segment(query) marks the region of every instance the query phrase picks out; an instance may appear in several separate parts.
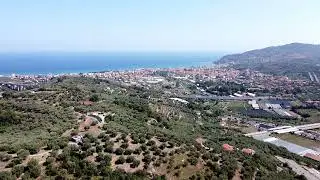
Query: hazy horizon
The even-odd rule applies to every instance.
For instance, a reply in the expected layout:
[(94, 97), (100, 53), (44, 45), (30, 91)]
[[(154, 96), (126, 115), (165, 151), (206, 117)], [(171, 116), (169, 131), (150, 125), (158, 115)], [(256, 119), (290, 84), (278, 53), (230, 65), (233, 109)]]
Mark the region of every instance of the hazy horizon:
[(320, 25), (313, 20), (320, 19), (320, 13), (318, 9), (320, 2), (316, 0), (298, 1), (300, 0), (266, 1), (247, 0), (241, 1), (226, 0), (222, 1), (202, 0), (198, 1), (190, 0), (185, 1), (179, 0), (173, 2), (168, 0), (139, 2), (130, 0), (110, 1), (99, 0), (95, 1), (78, 1), (74, 0), (64, 1), (60, 0), (50, 1), (33, 0), (29, 1), (12, 0), (10, 1), (0, 2), (0, 21), (2, 26), (0, 30), (0, 52), (24, 53), (29, 52), (190, 52), (211, 52), (234, 53), (297, 42), (301, 43), (320, 44)]

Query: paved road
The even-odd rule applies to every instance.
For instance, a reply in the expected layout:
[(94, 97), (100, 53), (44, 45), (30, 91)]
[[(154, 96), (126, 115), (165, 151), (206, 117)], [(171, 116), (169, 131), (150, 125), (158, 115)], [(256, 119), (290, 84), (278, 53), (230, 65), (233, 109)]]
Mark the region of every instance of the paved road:
[(295, 161), (289, 159), (281, 158), (283, 157), (276, 156), (277, 159), (284, 163), (286, 163), (291, 167), (293, 171), (300, 175), (304, 175), (308, 180), (318, 180), (320, 179), (320, 175), (319, 171), (316, 170), (312, 168), (308, 168), (308, 167), (297, 164)]
[(253, 97), (248, 96), (238, 97), (222, 96), (216, 96), (212, 95), (210, 96), (194, 95), (191, 95), (187, 96), (179, 96), (179, 98), (183, 98), (196, 99), (204, 99), (221, 100), (250, 100), (267, 99), (276, 99), (276, 97), (265, 96)]
[(313, 72), (313, 74), (315, 81), (319, 83), (319, 80), (316, 74)]
[(311, 81), (314, 81), (314, 77), (312, 76), (311, 72), (308, 72), (308, 74), (310, 78)]

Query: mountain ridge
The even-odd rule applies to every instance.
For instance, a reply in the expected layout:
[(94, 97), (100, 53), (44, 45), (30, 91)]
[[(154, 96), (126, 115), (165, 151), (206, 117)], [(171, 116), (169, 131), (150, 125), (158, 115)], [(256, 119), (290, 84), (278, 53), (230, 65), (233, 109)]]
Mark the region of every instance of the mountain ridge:
[(308, 44), (300, 43), (294, 42), (296, 43), (292, 43), (278, 46), (272, 46), (260, 49), (258, 49), (247, 51), (242, 53), (234, 54), (227, 55), (218, 60), (217, 63), (221, 64), (222, 63), (233, 63), (237, 64), (240, 63), (240, 64), (245, 62), (248, 63), (253, 63), (257, 62), (260, 63), (281, 60), (307, 59), (320, 59), (320, 45), (318, 44)]
[(273, 46), (260, 49), (253, 50), (238, 54), (232, 54), (224, 56), (214, 63), (219, 64), (227, 64), (232, 67), (236, 69), (250, 69), (258, 71), (265, 73), (276, 75), (284, 75), (292, 78), (307, 79), (309, 78), (308, 72), (313, 72), (320, 76), (320, 45), (311, 44), (295, 43), (288, 44), (279, 46)]

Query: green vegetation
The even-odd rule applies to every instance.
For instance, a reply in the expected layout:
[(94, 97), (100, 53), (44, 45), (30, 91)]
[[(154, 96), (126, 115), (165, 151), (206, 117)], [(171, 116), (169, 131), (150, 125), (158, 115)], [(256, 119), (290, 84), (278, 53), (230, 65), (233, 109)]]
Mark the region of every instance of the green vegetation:
[(224, 81), (205, 81), (203, 82), (197, 82), (197, 84), (204, 89), (209, 93), (218, 95), (222, 96), (226, 96), (231, 95), (238, 92), (246, 92), (247, 90), (247, 88), (242, 84), (238, 84), (234, 82)]
[(38, 94), (36, 95), (28, 93), (18, 93), (4, 99), (0, 99), (0, 150), (8, 150), (12, 152), (16, 152), (20, 149), (27, 149), (32, 154), (37, 152), (39, 148), (45, 146), (47, 142), (51, 139), (60, 137), (61, 134), (68, 129), (72, 128), (74, 126), (75, 118), (71, 109), (57, 105), (52, 102), (47, 101), (46, 94)]
[[(172, 102), (159, 90), (133, 86), (127, 86), (103, 80), (84, 78), (71, 78), (67, 77), (54, 80), (35, 93), (25, 92), (16, 92), (0, 100), (1, 113), (0, 124), (1, 133), (0, 139), (1, 149), (0, 160), (6, 163), (7, 168), (11, 168), (9, 172), (0, 172), (0, 179), (10, 179), (20, 177), (24, 179), (41, 177), (45, 179), (55, 178), (78, 179), (100, 178), (113, 179), (147, 179), (152, 177), (180, 179), (192, 179), (213, 177), (217, 179), (231, 179), (238, 170), (245, 179), (250, 179), (254, 175), (261, 180), (281, 176), (283, 180), (296, 178), (294, 173), (288, 168), (283, 168), (283, 164), (274, 157), (276, 155), (291, 159), (318, 168), (319, 163), (288, 152), (287, 150), (243, 136), (241, 132), (219, 126), (218, 117), (224, 113), (239, 111), (246, 107), (245, 102), (235, 103), (222, 103), (215, 101), (190, 100), (188, 105)], [(102, 112), (108, 114), (104, 117), (105, 123), (102, 123), (103, 118), (92, 116), (100, 122), (87, 123), (87, 113)], [(240, 149), (233, 152), (224, 152), (221, 146), (226, 143)], [(40, 155), (42, 162), (33, 160), (23, 163), (29, 154)], [(243, 148), (252, 148), (257, 152), (252, 156), (244, 155), (240, 150)], [(195, 140), (200, 137), (206, 140), (202, 144)], [(79, 135), (80, 143), (73, 139), (75, 135)], [(87, 100), (94, 102), (89, 104), (82, 103)], [(149, 170), (153, 167), (157, 169), (155, 173)], [(282, 167), (283, 171), (277, 172), (277, 167)], [(17, 153), (16, 157), (12, 154)]]
[(300, 78), (309, 79), (308, 72), (314, 72), (320, 74), (318, 66), (319, 62), (320, 46), (318, 45), (304, 44), (297, 43), (287, 44), (288, 45), (269, 47), (267, 48), (250, 51), (240, 54), (227, 55), (220, 59), (217, 63), (234, 63), (232, 67), (239, 69), (245, 69), (249, 68), (265, 73), (269, 73), (279, 75), (284, 75), (295, 78)]
[(293, 106), (292, 111), (298, 114), (303, 118), (305, 119), (303, 120), (309, 123), (317, 123), (319, 122), (319, 118), (320, 114), (319, 109), (315, 108), (304, 108), (300, 106), (301, 107), (294, 107)]

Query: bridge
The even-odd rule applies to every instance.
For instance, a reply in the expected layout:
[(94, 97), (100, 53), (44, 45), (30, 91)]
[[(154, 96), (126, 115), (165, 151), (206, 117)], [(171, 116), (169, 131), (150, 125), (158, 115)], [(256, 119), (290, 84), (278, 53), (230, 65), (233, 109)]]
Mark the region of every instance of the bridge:
[(280, 134), (293, 132), (300, 131), (308, 130), (312, 129), (316, 129), (320, 128), (320, 123), (312, 123), (314, 124), (309, 124), (294, 126), (282, 126), (268, 129), (267, 131), (262, 131), (251, 133), (245, 134), (245, 136), (252, 136), (266, 134), (272, 132)]
[(308, 124), (304, 125), (294, 126), (300, 130), (304, 130), (315, 129), (320, 128), (320, 123), (316, 123), (312, 124)]

